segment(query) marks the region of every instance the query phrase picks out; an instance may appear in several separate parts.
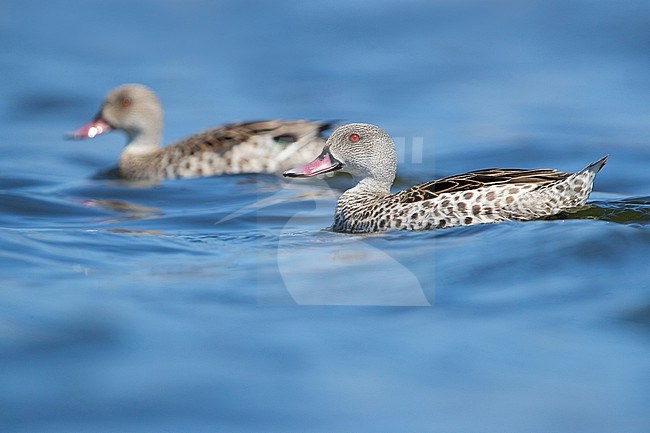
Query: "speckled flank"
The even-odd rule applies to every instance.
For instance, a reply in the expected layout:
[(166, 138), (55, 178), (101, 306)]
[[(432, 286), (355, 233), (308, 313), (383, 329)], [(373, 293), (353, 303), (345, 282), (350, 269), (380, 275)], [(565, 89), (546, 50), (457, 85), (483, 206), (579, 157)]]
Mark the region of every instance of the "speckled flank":
[(553, 215), (565, 210), (584, 205), (591, 192), (595, 176), (607, 161), (605, 157), (574, 174), (545, 169), (530, 170), (520, 169), (488, 169), (471, 172), (418, 185), (394, 194), (389, 191), (395, 175), (394, 157), (396, 153), (391, 139), (376, 126), (364, 124), (350, 124), (338, 128), (328, 139), (326, 146), (332, 158), (341, 163), (344, 171), (348, 171), (361, 179), (356, 186), (342, 194), (337, 203), (333, 227), (335, 231), (362, 233), (395, 229), (422, 230), (515, 220), (522, 221)]

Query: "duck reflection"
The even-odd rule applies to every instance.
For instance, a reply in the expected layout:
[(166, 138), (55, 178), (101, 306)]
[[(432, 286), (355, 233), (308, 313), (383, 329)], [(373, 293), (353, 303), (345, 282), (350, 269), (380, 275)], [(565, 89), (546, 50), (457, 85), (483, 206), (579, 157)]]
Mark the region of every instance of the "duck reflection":
[(110, 221), (123, 221), (143, 219), (159, 218), (164, 215), (162, 211), (157, 208), (130, 203), (125, 201), (101, 199), (91, 199), (82, 201), (82, 205), (88, 207), (98, 207), (111, 212), (121, 214), (125, 217), (113, 219)]

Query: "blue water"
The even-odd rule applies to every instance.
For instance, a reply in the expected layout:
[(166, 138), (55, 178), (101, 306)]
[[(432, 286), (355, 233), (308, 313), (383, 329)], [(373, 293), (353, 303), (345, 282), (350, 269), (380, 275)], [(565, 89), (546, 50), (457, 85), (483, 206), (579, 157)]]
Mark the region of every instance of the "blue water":
[[(8, 1), (0, 7), (0, 432), (645, 432), (650, 431), (650, 152), (650, 7), (647, 1), (379, 1), (275, 2), (142, 0), (116, 1)], [(479, 226), (427, 232), (352, 236), (328, 231), (337, 195), (352, 184), (345, 175), (324, 180), (288, 180), (266, 174), (164, 182), (153, 187), (127, 183), (105, 174), (116, 162), (125, 139), (116, 133), (87, 142), (63, 142), (62, 135), (93, 117), (106, 91), (125, 82), (141, 82), (156, 89), (166, 109), (165, 142), (226, 121), (272, 118), (332, 119), (378, 123), (397, 140), (400, 159), (397, 189), (436, 177), (487, 167), (549, 167), (572, 172), (609, 153), (610, 161), (597, 178), (590, 207), (554, 220)]]

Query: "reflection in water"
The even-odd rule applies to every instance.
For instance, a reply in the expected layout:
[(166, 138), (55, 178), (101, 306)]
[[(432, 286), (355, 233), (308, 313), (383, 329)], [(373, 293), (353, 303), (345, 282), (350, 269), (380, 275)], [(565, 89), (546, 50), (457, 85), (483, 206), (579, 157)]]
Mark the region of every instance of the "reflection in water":
[(158, 218), (164, 216), (163, 212), (157, 208), (134, 204), (123, 201), (115, 200), (93, 199), (81, 201), (81, 205), (88, 207), (99, 207), (103, 209), (125, 215), (127, 217), (123, 218), (115, 219), (115, 221)]
[(119, 234), (142, 235), (152, 235), (156, 236), (161, 235), (164, 233), (162, 231), (152, 230), (134, 230), (119, 228), (111, 228), (106, 230), (107, 231), (113, 233)]
[(650, 197), (637, 198), (618, 200), (592, 202), (585, 206), (574, 212), (564, 212), (555, 216), (548, 218), (549, 220), (562, 219), (592, 219), (629, 225), (633, 224), (646, 225), (650, 224)]

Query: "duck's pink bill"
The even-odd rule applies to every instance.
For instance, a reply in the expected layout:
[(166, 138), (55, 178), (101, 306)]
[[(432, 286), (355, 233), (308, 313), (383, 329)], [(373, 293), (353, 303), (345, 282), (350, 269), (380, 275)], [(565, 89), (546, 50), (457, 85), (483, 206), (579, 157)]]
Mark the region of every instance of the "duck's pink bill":
[(334, 158), (331, 155), (326, 148), (315, 160), (305, 165), (291, 169), (283, 173), (283, 176), (288, 177), (309, 177), (337, 170), (341, 168), (342, 164)]
[(81, 139), (92, 138), (110, 131), (112, 128), (103, 120), (98, 118), (81, 127), (74, 131), (67, 134), (66, 137), (70, 139)]

